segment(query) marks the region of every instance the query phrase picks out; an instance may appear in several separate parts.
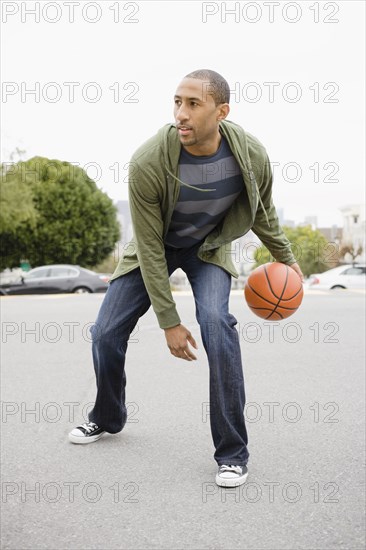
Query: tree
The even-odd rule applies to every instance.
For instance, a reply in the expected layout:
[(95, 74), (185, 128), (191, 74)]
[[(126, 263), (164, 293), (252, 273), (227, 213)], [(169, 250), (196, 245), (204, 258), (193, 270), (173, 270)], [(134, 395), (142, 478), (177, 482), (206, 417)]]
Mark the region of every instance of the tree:
[(340, 258), (346, 259), (347, 256), (352, 258), (351, 259), (352, 263), (355, 262), (356, 258), (361, 255), (363, 251), (363, 247), (360, 245), (356, 248), (353, 244), (347, 243), (342, 246), (339, 253)]
[(100, 273), (113, 273), (115, 270), (118, 264), (118, 254), (116, 250), (105, 259), (100, 263), (92, 267), (93, 270)]
[(3, 163), (0, 167), (0, 234), (10, 233), (14, 233), (20, 228), (23, 223), (27, 222), (34, 226), (37, 214), (33, 200), (33, 195), (31, 190), (24, 182), (20, 181), (15, 186), (11, 176), (14, 167), (9, 166)]
[[(338, 264), (339, 258), (338, 246), (334, 243), (329, 243), (320, 231), (312, 229), (310, 225), (293, 228), (284, 226), (283, 230), (290, 242), (293, 253), (305, 276), (308, 276), (313, 273), (320, 273)], [(254, 255), (256, 262), (255, 267), (274, 260), (266, 247), (263, 245), (257, 249)]]
[(119, 238), (119, 226), (116, 214), (116, 208), (107, 194), (98, 189), (94, 181), (90, 179), (84, 170), (65, 161), (53, 160), (42, 157), (35, 157), (24, 162), (19, 162), (4, 174), (4, 188), (11, 189), (10, 195), (18, 197), (18, 208), (21, 209), (24, 189), (27, 197), (31, 196), (36, 215), (33, 217), (24, 215), (22, 219), (9, 224), (9, 216), (4, 216), (4, 227), (1, 231), (2, 246), (1, 257), (1, 267), (17, 267), (22, 258), (27, 258), (33, 267), (44, 264), (55, 263), (70, 263), (89, 267), (101, 262), (113, 251), (115, 243)]

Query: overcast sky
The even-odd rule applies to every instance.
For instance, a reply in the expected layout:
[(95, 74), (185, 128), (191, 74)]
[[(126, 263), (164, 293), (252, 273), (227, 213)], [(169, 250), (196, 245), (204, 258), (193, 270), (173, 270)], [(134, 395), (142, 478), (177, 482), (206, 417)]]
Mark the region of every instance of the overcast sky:
[(208, 68), (218, 71), (227, 79), (232, 90), (230, 119), (240, 124), (265, 145), (274, 169), (274, 200), (277, 207), (284, 209), (285, 218), (301, 222), (305, 216), (317, 216), (319, 225), (343, 224), (339, 207), (364, 202), (365, 175), (364, 171), (365, 5), (363, 1), (315, 2), (178, 2), (86, 2), (2, 2), (2, 161), (9, 161), (11, 152), (17, 147), (26, 151), (23, 160), (37, 155), (72, 162), (86, 168), (90, 177), (115, 200), (127, 199), (127, 165), (134, 150), (166, 123), (173, 121), (173, 96), (177, 85), (184, 75), (195, 69)]

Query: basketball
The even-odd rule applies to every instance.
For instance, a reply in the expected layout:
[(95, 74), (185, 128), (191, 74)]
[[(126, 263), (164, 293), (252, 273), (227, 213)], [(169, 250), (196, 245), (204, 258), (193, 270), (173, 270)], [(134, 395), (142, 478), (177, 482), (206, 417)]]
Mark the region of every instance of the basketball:
[(258, 316), (267, 320), (277, 321), (287, 318), (296, 312), (302, 302), (303, 296), (303, 289), (301, 280), (298, 274), (289, 266), (282, 263), (274, 262), (262, 265), (257, 268), (251, 273), (246, 282), (244, 290), (245, 299), (250, 309)]

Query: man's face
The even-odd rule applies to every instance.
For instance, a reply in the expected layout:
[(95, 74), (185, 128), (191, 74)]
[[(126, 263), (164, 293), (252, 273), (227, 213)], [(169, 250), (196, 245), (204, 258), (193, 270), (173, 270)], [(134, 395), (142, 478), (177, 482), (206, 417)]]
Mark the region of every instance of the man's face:
[(174, 96), (174, 115), (177, 129), (181, 143), (190, 152), (197, 155), (218, 138), (218, 124), (220, 120), (224, 119), (228, 111), (228, 104), (223, 104), (216, 106), (213, 97), (210, 93), (210, 86), (208, 81), (191, 78), (184, 78), (179, 85)]

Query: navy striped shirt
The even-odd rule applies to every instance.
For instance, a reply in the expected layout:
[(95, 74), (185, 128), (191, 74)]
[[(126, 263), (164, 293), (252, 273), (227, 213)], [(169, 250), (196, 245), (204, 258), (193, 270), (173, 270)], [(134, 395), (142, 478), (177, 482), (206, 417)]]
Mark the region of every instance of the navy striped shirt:
[[(217, 225), (223, 218), (235, 200), (243, 189), (243, 180), (239, 165), (233, 155), (226, 139), (222, 136), (219, 148), (215, 154), (207, 156), (196, 156), (189, 153), (182, 147), (179, 162), (179, 179), (183, 182), (200, 189), (194, 189), (181, 185), (178, 199), (165, 240), (166, 245), (178, 248), (185, 248), (193, 246), (206, 237)], [(203, 192), (201, 190), (210, 190)]]

